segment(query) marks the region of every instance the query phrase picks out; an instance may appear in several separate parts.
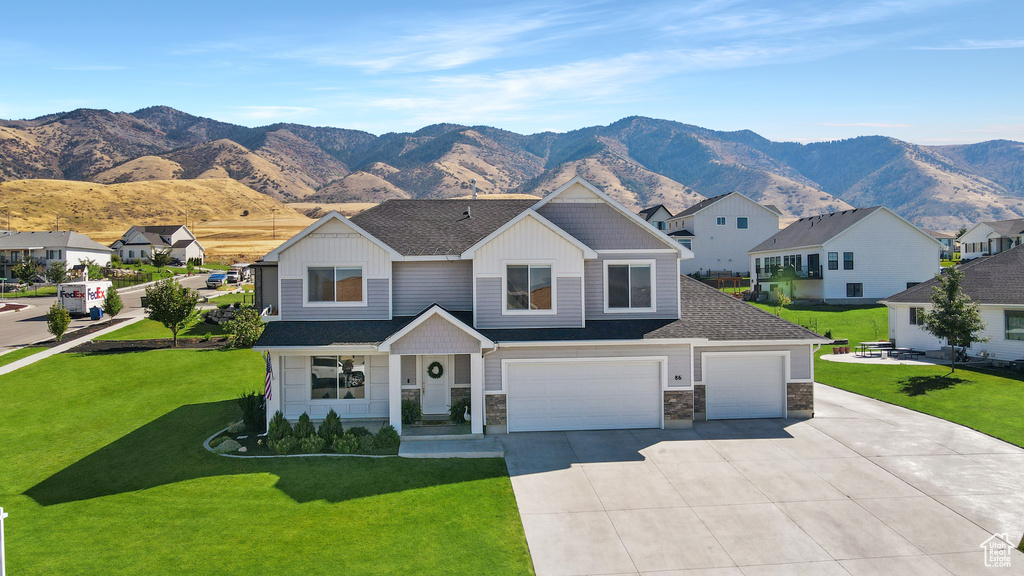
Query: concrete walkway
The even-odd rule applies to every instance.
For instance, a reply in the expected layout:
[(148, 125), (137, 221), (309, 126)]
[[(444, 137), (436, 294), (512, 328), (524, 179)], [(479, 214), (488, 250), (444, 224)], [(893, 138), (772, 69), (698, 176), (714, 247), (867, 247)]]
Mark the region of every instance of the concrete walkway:
[(538, 576), (599, 574), (702, 575), (973, 575), (1024, 574), (1024, 555), (1012, 550), (1009, 569), (985, 568), (982, 545), (998, 532), (1016, 546), (1024, 529), (1024, 450), (963, 427), (922, 414), (821, 385), (816, 385), (816, 418), (807, 421), (756, 420), (697, 423), (693, 430), (650, 430), (512, 434), (502, 438), (512, 482), (535, 568)]
[(404, 437), (399, 450), (399, 456), (410, 458), (500, 458), (504, 456), (502, 444), (496, 437), (491, 436), (475, 439), (439, 440), (409, 441)]

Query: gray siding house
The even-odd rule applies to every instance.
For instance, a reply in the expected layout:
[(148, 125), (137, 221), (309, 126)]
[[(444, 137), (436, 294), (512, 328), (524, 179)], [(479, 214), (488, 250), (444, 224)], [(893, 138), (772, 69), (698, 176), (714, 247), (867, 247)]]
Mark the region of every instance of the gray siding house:
[(679, 263), (692, 253), (578, 176), (541, 200), (390, 200), (349, 219), (331, 212), (265, 256), (257, 265), (256, 296), (268, 324), (255, 349), (269, 353), (274, 369), (268, 414), (280, 410), (291, 420), (305, 412), (319, 420), (333, 408), (343, 419), (384, 418), (401, 432), (401, 401), (417, 401), (425, 414), (445, 414), (454, 401), (469, 398), (473, 433), (553, 430), (689, 427), (695, 419), (812, 416), (813, 352), (825, 339), (679, 274)]

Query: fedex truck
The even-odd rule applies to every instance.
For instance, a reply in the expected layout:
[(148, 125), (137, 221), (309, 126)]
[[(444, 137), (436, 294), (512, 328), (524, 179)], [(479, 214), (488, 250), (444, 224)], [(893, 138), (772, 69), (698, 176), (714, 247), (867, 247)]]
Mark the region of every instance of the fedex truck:
[(109, 280), (98, 280), (96, 281), (82, 281), (62, 284), (58, 285), (58, 298), (62, 305), (71, 315), (78, 316), (90, 315), (90, 308), (97, 307), (102, 308), (104, 300), (112, 285)]

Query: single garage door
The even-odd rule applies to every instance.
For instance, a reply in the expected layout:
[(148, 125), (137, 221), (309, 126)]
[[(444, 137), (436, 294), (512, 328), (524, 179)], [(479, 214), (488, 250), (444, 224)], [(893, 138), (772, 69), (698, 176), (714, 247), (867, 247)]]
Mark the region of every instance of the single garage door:
[(707, 419), (778, 418), (785, 417), (786, 393), (785, 359), (783, 355), (745, 354), (705, 355), (702, 360), (706, 390)]
[(603, 361), (598, 358), (582, 361), (548, 361), (510, 362), (506, 365), (507, 419), (509, 432), (563, 430), (625, 429), (630, 428), (657, 428), (661, 426), (662, 401), (660, 361)]

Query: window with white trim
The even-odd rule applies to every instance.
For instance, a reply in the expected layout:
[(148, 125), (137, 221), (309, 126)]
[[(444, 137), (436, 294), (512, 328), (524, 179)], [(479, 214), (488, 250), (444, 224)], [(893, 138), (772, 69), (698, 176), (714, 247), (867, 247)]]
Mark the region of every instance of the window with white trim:
[(748, 218), (746, 217), (738, 217), (737, 220), (737, 228), (740, 229), (748, 229)]
[(682, 238), (677, 240), (679, 244), (688, 249), (692, 250), (692, 238)]
[(365, 356), (313, 356), (312, 360), (311, 373), (311, 400), (361, 400), (366, 398), (366, 383), (368, 368)]
[(362, 302), (364, 297), (363, 290), (363, 276), (362, 267), (356, 266), (333, 266), (331, 267), (308, 267), (307, 272), (307, 301), (312, 302)]
[(1024, 310), (1004, 310), (1005, 334), (1006, 340), (1024, 340)]
[(914, 325), (923, 326), (925, 322), (924, 308), (918, 307), (910, 307), (910, 325)]
[(726, 217), (717, 217), (716, 220), (716, 225), (721, 226), (725, 226), (726, 224)]
[(506, 311), (552, 310), (552, 265), (536, 265), (516, 264), (506, 266)]
[(654, 306), (653, 284), (654, 280), (653, 265), (649, 263), (608, 263), (606, 269), (606, 301), (608, 310), (652, 310)]

